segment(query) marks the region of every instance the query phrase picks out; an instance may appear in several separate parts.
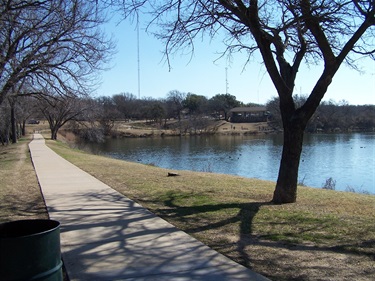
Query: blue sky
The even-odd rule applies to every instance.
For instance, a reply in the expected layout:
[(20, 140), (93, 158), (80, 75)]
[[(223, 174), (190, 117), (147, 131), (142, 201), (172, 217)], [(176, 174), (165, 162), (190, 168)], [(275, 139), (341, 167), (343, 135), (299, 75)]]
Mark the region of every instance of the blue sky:
[[(251, 63), (244, 67), (247, 57), (240, 53), (234, 54), (230, 63), (224, 58), (217, 60), (225, 47), (220, 41), (210, 42), (209, 37), (206, 41), (196, 43), (193, 58), (188, 54), (178, 53), (171, 57), (171, 71), (163, 56), (163, 44), (151, 35), (146, 33), (142, 26), (140, 32), (140, 97), (164, 98), (170, 90), (175, 90), (203, 95), (209, 98), (220, 93), (226, 93), (226, 76), (228, 83), (228, 93), (236, 96), (237, 100), (245, 102), (264, 103), (277, 95), (273, 85), (262, 63), (259, 55), (253, 57)], [(137, 47), (137, 34), (135, 26), (128, 21), (124, 21), (119, 24), (114, 19), (106, 25), (106, 32), (112, 34), (117, 43), (117, 51), (111, 63), (111, 69), (102, 73), (102, 84), (97, 90), (97, 96), (107, 96), (127, 92), (138, 96), (138, 70)], [(361, 61), (360, 67), (366, 73), (362, 74), (344, 65), (339, 70), (323, 100), (332, 99), (337, 102), (344, 99), (351, 104), (375, 104), (375, 62), (367, 59)], [(295, 94), (308, 94), (316, 81), (320, 74), (318, 69), (312, 65), (311, 69), (305, 67), (300, 70), (297, 80), (295, 90)]]

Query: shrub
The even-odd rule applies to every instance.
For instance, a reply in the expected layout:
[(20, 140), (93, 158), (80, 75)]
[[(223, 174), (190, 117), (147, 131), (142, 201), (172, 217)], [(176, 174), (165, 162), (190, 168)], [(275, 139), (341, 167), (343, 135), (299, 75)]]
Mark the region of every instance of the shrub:
[(322, 187), (323, 189), (334, 190), (335, 190), (336, 185), (336, 181), (331, 177), (327, 179), (326, 179), (325, 183)]

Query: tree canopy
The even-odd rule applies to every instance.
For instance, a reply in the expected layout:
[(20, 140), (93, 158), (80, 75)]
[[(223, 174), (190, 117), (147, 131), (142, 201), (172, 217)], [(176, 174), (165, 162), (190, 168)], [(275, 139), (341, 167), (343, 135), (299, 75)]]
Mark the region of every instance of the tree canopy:
[(227, 93), (228, 94), (218, 94), (212, 97), (210, 100), (213, 109), (224, 113), (224, 119), (227, 120), (227, 115), (230, 109), (237, 107), (241, 105), (241, 102), (237, 101), (236, 97)]

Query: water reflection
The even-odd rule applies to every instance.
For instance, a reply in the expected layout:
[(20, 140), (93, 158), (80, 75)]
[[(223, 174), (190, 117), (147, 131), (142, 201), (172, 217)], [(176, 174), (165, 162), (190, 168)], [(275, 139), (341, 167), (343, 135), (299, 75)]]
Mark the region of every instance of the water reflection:
[[(130, 139), (112, 139), (103, 144), (89, 146), (90, 150), (94, 152), (129, 161), (135, 161), (147, 164), (153, 164), (161, 167), (180, 170), (207, 171), (217, 173), (231, 174), (275, 181), (277, 177), (282, 148), (282, 135), (270, 135), (268, 136), (202, 136)], [(348, 187), (369, 192), (375, 194), (375, 134), (316, 134), (305, 136), (299, 174), (299, 181), (309, 186), (322, 187), (326, 179), (332, 177), (336, 182), (336, 190), (344, 190)]]

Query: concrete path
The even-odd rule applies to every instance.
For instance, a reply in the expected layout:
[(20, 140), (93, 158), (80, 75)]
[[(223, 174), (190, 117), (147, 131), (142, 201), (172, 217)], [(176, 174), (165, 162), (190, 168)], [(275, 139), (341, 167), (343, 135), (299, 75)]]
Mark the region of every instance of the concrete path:
[(59, 156), (46, 146), (43, 137), (39, 134), (35, 134), (34, 139), (29, 145), (33, 162), (51, 219), (61, 221), (61, 243), (62, 255), (69, 277), (71, 281), (80, 280), (193, 280), (215, 281), (228, 280), (269, 280), (232, 261), (181, 231), (133, 201), (127, 198)]

